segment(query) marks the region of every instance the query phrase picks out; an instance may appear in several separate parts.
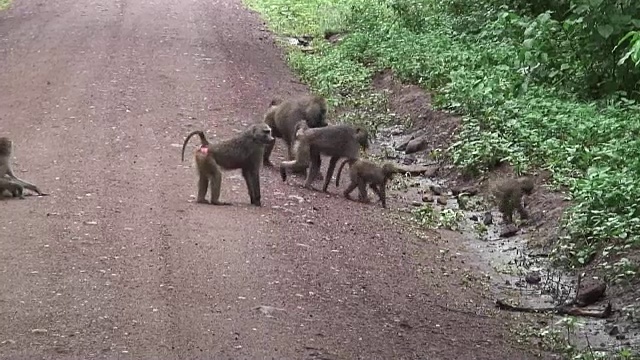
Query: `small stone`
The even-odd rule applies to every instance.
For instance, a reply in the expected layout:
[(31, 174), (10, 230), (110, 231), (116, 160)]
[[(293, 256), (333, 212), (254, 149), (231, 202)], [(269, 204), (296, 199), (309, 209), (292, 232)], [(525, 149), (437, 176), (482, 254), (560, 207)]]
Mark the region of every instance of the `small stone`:
[(618, 325), (614, 325), (608, 330), (608, 334), (612, 336), (616, 336), (620, 334), (620, 330)]
[(473, 196), (477, 194), (479, 190), (473, 187), (456, 187), (451, 189), (452, 193), (453, 196), (457, 197), (461, 195)]
[(299, 203), (303, 203), (305, 201), (303, 197), (295, 195), (289, 195), (288, 198), (297, 200)]
[(519, 230), (518, 227), (513, 224), (508, 224), (501, 230), (500, 235), (501, 238), (507, 238), (515, 235), (518, 231)]
[(419, 137), (408, 142), (405, 149), (405, 154), (409, 154), (419, 152), (427, 149), (429, 145), (428, 139), (425, 137)]
[(525, 281), (529, 284), (537, 284), (541, 282), (541, 277), (539, 273), (537, 272), (529, 272), (525, 277)]
[(437, 203), (444, 206), (447, 205), (447, 200), (448, 200), (446, 196), (442, 195), (437, 198)]
[(403, 142), (399, 145), (395, 147), (395, 150), (401, 152), (401, 151), (405, 151), (410, 141), (414, 139), (411, 136), (409, 139)]
[(416, 162), (415, 158), (410, 157), (406, 157), (402, 159), (402, 164), (405, 165), (410, 165)]
[(67, 347), (60, 345), (56, 345), (54, 348), (55, 352), (61, 354), (66, 354), (70, 353), (69, 347), (68, 349)]
[(432, 193), (439, 196), (445, 193), (445, 191), (442, 187), (435, 185), (430, 185), (430, 187), (429, 187)]
[(411, 166), (406, 166), (402, 168), (403, 173), (408, 173), (412, 176), (421, 176), (425, 174), (426, 172), (430, 171), (432, 167), (423, 165), (409, 165)]
[(282, 311), (286, 310), (282, 308), (277, 308), (272, 306), (262, 305), (254, 308), (254, 310), (258, 310), (259, 311), (263, 314), (269, 316), (275, 311)]
[(605, 282), (599, 280), (594, 283), (590, 284), (586, 284), (580, 288), (576, 300), (577, 305), (582, 307), (590, 305), (595, 303), (601, 299), (605, 294), (607, 286)]
[(483, 216), (483, 223), (486, 227), (487, 226), (493, 223), (493, 218), (491, 212), (485, 212), (485, 214)]

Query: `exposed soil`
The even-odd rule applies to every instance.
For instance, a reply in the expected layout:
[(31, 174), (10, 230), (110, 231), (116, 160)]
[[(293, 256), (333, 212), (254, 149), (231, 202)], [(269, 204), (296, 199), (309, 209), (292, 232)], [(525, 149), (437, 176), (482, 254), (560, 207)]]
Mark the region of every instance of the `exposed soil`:
[(446, 148), (451, 144), (454, 135), (460, 124), (460, 119), (454, 115), (434, 110), (431, 104), (431, 95), (418, 86), (410, 84), (403, 84), (395, 80), (392, 71), (386, 70), (377, 74), (372, 81), (372, 86), (375, 91), (385, 90), (389, 95), (389, 105), (395, 115), (399, 118), (409, 120), (411, 125), (410, 138), (416, 138), (422, 136), (428, 139), (427, 153), (432, 150)]
[(110, 0), (17, 0), (10, 10), (0, 13), (0, 133), (15, 139), (15, 166), (22, 177), (39, 185), (51, 196), (0, 201), (0, 357), (4, 359), (185, 358), (248, 359), (534, 359), (534, 352), (518, 346), (508, 334), (510, 314), (496, 313), (481, 281), (469, 281), (474, 255), (464, 251), (464, 244), (430, 234), (419, 236), (390, 210), (344, 200), (334, 187), (329, 195), (301, 190), (299, 177), (284, 185), (275, 170), (265, 169), (262, 176), (263, 208), (250, 207), (243, 180), (236, 171), (224, 174), (222, 199), (236, 203), (229, 208), (193, 204), (196, 178), (191, 160), (180, 163), (180, 145), (188, 131), (206, 128), (212, 140), (228, 137), (260, 117), (273, 96), (288, 96), (308, 91), (296, 82), (259, 18), (242, 7), (240, 1)]

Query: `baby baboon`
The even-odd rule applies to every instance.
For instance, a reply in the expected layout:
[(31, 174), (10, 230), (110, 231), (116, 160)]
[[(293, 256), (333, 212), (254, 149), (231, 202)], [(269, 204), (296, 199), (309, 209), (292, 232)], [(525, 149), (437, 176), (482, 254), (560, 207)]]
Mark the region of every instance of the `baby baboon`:
[[(290, 99), (285, 101), (275, 100), (272, 101), (269, 108), (264, 117), (264, 122), (271, 127), (273, 136), (277, 138), (282, 138), (287, 146), (287, 160), (293, 160), (293, 152), (292, 145), (295, 139), (296, 129), (296, 124), (302, 120), (306, 121), (309, 128), (317, 128), (327, 126), (326, 118), (327, 106), (326, 101), (323, 97), (312, 95), (308, 95)], [(275, 143), (266, 146), (264, 153), (264, 165), (271, 166), (270, 156), (275, 145)], [(304, 172), (305, 168), (297, 168), (295, 172)]]
[(283, 181), (286, 181), (288, 169), (290, 171), (301, 168), (305, 169), (309, 166), (310, 154), (310, 149), (308, 144), (303, 144), (302, 139), (305, 131), (309, 129), (308, 124), (304, 121), (300, 121), (296, 124), (295, 131), (295, 139), (293, 145), (293, 154), (294, 158), (288, 161), (281, 162), (280, 169), (280, 173)]
[(520, 215), (521, 219), (527, 219), (528, 215), (522, 204), (522, 194), (530, 195), (534, 189), (534, 180), (530, 177), (522, 177), (517, 179), (505, 179), (494, 184), (492, 192), (499, 209), (502, 214), (505, 223), (509, 224), (513, 223), (513, 214), (514, 208)]
[(202, 144), (195, 152), (195, 159), (199, 176), (197, 203), (208, 203), (205, 198), (209, 185), (211, 189), (211, 205), (231, 205), (231, 203), (219, 201), (222, 177), (221, 168), (225, 170), (242, 169), (242, 175), (245, 180), (252, 205), (261, 206), (260, 180), (259, 175), (265, 146), (276, 141), (272, 136), (270, 127), (263, 123), (252, 125), (238, 136), (215, 144), (210, 144), (202, 131), (194, 131), (188, 135), (184, 142), (182, 150), (182, 161), (184, 161), (184, 151), (187, 143), (193, 135), (199, 135)]
[(35, 185), (18, 178), (14, 173), (11, 166), (10, 160), (13, 148), (13, 143), (9, 138), (5, 137), (0, 137), (0, 178), (7, 179), (13, 182), (18, 184), (24, 188), (28, 189), (35, 192), (39, 195), (44, 196), (49, 195), (44, 193)]
[(20, 184), (16, 182), (12, 181), (7, 178), (0, 178), (0, 198), (4, 191), (6, 191), (10, 192), (13, 197), (17, 197), (21, 199), (24, 199), (23, 193), (24, 191), (24, 187)]
[[(359, 201), (369, 203), (366, 186), (368, 183), (371, 188), (378, 196), (382, 204), (382, 208), (386, 208), (386, 186), (388, 181), (392, 178), (394, 174), (404, 172), (391, 163), (386, 163), (380, 166), (370, 161), (362, 159), (358, 159), (350, 165), (349, 173), (351, 182), (343, 194), (346, 199), (351, 199), (350, 193), (358, 187), (359, 193)], [(349, 161), (345, 160), (339, 168), (336, 177), (336, 186), (339, 186), (339, 179), (343, 168)]]
[(314, 189), (311, 185), (318, 175), (320, 170), (320, 155), (330, 156), (330, 160), (322, 191), (326, 192), (337, 162), (341, 158), (346, 158), (346, 162), (352, 163), (359, 158), (359, 148), (367, 150), (369, 145), (369, 136), (367, 130), (360, 126), (356, 126), (341, 124), (318, 128), (311, 128), (303, 132), (301, 139), (301, 146), (309, 146), (310, 156), (310, 163), (309, 170), (304, 186), (309, 189)]

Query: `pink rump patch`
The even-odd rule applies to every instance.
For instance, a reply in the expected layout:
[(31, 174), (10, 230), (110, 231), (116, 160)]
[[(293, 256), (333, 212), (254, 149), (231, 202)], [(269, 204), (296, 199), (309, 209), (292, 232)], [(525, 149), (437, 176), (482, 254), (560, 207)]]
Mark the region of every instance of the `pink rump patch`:
[(200, 152), (204, 154), (207, 154), (208, 152), (208, 147), (206, 146), (200, 146), (198, 150)]

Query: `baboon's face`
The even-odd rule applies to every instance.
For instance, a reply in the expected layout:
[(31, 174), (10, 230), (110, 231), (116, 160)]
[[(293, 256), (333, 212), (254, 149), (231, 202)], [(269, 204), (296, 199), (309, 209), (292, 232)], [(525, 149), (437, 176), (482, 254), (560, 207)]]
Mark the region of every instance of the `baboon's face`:
[(261, 124), (257, 124), (252, 130), (254, 142), (255, 141), (262, 144), (270, 144), (275, 142), (275, 138), (272, 136), (272, 132), (270, 127), (267, 124), (263, 123)]

